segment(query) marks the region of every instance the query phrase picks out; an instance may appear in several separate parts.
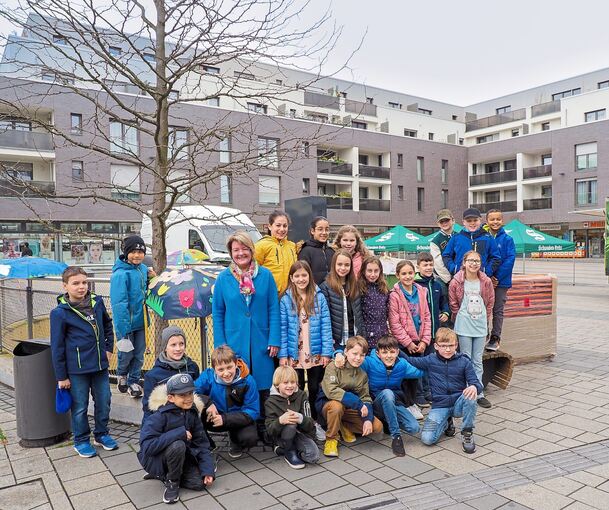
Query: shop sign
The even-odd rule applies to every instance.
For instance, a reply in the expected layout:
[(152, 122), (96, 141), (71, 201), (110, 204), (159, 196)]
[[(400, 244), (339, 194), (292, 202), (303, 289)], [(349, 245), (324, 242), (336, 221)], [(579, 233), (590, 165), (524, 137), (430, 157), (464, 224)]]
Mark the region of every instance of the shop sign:
[(549, 224), (547, 225), (540, 225), (539, 224), (538, 229), (542, 231), (561, 231), (563, 227), (559, 224)]

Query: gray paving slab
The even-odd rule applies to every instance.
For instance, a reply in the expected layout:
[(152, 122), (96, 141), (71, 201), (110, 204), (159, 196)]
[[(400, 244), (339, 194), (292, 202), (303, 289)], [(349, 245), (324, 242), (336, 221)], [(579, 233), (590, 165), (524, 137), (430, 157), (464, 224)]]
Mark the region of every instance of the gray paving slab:
[(6, 488), (0, 489), (0, 508), (8, 510), (29, 510), (45, 504), (50, 504), (49, 499), (41, 481), (32, 481), (27, 483), (15, 485)]
[(263, 509), (277, 503), (277, 500), (262, 488), (254, 485), (246, 487), (226, 493), (217, 497), (218, 502), (227, 510), (243, 510), (244, 506), (249, 510), (258, 510)]

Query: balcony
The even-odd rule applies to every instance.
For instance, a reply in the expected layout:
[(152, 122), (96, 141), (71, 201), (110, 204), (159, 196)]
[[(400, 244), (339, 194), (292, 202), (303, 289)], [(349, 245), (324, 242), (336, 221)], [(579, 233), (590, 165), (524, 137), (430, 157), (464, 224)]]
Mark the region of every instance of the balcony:
[(390, 168), (374, 166), (359, 164), (359, 176), (364, 177), (380, 179), (390, 179)]
[(317, 160), (317, 172), (321, 174), (326, 174), (348, 176), (352, 176), (352, 165), (349, 163), (331, 161)]
[(5, 197), (26, 197), (31, 198), (42, 197), (55, 194), (55, 183), (46, 181), (24, 181), (23, 183), (16, 181), (0, 179), (0, 196)]
[(531, 107), (531, 116), (535, 117), (552, 113), (557, 112), (561, 110), (561, 100), (556, 100), (535, 105)]
[(544, 177), (552, 177), (552, 164), (548, 165), (544, 165), (533, 167), (523, 168), (523, 179), (530, 179)]
[(468, 207), (477, 208), (481, 213), (485, 213), (492, 209), (497, 209), (503, 212), (509, 212), (517, 210), (517, 201), (502, 201), (500, 202), (480, 203), (472, 204)]
[(29, 131), (11, 130), (10, 129), (0, 132), (0, 148), (21, 149), (36, 151), (54, 151), (54, 146), (51, 134), (40, 132)]
[(364, 198), (360, 198), (359, 203), (360, 210), (375, 211), (390, 211), (390, 200)]
[(526, 210), (552, 209), (552, 198), (550, 197), (548, 198), (525, 199), (523, 202), (523, 209)]
[(340, 110), (340, 101), (338, 97), (308, 91), (304, 91), (304, 105), (311, 106), (316, 106), (331, 109), (336, 111)]
[(469, 177), (469, 185), (474, 186), (488, 184), (502, 183), (515, 181), (517, 177), (516, 169), (510, 170), (474, 175)]
[(503, 124), (526, 119), (526, 108), (520, 109), (505, 113), (495, 115), (471, 121), (466, 123), (466, 132), (490, 127)]
[(326, 199), (326, 204), (328, 209), (334, 209), (353, 210), (353, 199), (349, 197), (350, 198), (342, 197), (337, 197), (328, 196)]
[(377, 106), (369, 103), (346, 99), (345, 102), (345, 108), (346, 112), (350, 113), (354, 113), (360, 115), (377, 116)]

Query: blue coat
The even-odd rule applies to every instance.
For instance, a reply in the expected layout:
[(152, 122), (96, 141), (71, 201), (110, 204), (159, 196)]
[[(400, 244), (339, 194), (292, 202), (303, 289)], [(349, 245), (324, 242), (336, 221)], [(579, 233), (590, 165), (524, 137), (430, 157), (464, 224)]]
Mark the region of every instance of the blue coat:
[(450, 318), (450, 310), (446, 286), (440, 284), (433, 275), (430, 277), (425, 277), (416, 272), (415, 279), (416, 283), (427, 288), (427, 300), (430, 311), (431, 321), (431, 331), (432, 339), (435, 339), (435, 337), (437, 330), (442, 324), (439, 319), (441, 314), (445, 314)]
[(50, 312), (50, 328), (52, 359), (54, 369), (57, 380), (65, 380), (72, 374), (85, 374), (103, 370), (108, 368), (108, 362), (106, 352), (113, 352), (114, 336), (112, 328), (112, 321), (107, 312), (102, 298), (91, 293), (91, 302), (95, 319), (95, 327), (77, 310), (70, 305), (63, 295), (57, 297), (58, 306)]
[(268, 348), (272, 346), (281, 347), (279, 304), (276, 285), (271, 271), (258, 265), (258, 272), (254, 279), (255, 292), (248, 305), (245, 298), (239, 291), (239, 284), (228, 268), (221, 272), (217, 278), (213, 292), (212, 311), (215, 347), (225, 344), (229, 345), (249, 367), (259, 390), (271, 388), (274, 369), (274, 361), (269, 355)]
[(144, 303), (147, 291), (148, 269), (146, 265), (142, 264), (136, 265), (128, 263), (122, 254), (114, 264), (110, 281), (110, 297), (115, 331), (118, 339), (126, 338), (127, 334), (144, 328)]
[(469, 357), (461, 353), (456, 353), (449, 359), (444, 358), (439, 353), (435, 352), (423, 357), (417, 357), (407, 356), (408, 362), (416, 368), (427, 371), (432, 398), (432, 408), (445, 408), (454, 406), (464, 389), (471, 385), (476, 386), (479, 395), (483, 388), (475, 373), (473, 366)]
[[(316, 287), (314, 309), (316, 314), (309, 317), (310, 349), (310, 354), (332, 357), (333, 353), (333, 342), (329, 309), (325, 298), (322, 292)], [(298, 314), (295, 309), (291, 290), (287, 289), (280, 302), (281, 332), (281, 345), (278, 357), (298, 360), (298, 343), (300, 332), (300, 323)]]
[(213, 369), (208, 367), (195, 381), (196, 392), (200, 395), (208, 396), (223, 418), (225, 426), (245, 426), (257, 420), (260, 415), (260, 399), (256, 382), (251, 374), (242, 379), (238, 368), (235, 378), (231, 384), (227, 384), (217, 377)]
[(493, 276), (501, 261), (500, 254), (494, 239), (482, 228), (470, 233), (465, 227), (460, 233), (452, 235), (442, 253), (442, 257), (445, 265), (452, 275), (461, 269), (463, 257), (466, 252), (473, 250), (480, 254), (481, 260), (481, 268), (489, 277)]
[(148, 417), (152, 412), (148, 407), (148, 402), (153, 389), (160, 384), (166, 383), (169, 378), (179, 373), (187, 373), (195, 380), (200, 376), (200, 370), (197, 364), (186, 355), (186, 365), (184, 370), (176, 370), (166, 363), (157, 358), (152, 369), (146, 372), (144, 378), (144, 392), (142, 400), (142, 404), (144, 413), (144, 419)]
[(386, 366), (378, 356), (376, 348), (364, 360), (361, 367), (367, 374), (369, 387), (372, 398), (375, 398), (382, 390), (387, 389), (394, 391), (401, 391), (401, 384), (403, 379), (416, 379), (423, 376), (424, 372), (414, 367), (403, 358), (398, 357), (391, 371), (388, 371)]
[(494, 238), (500, 253), (501, 262), (494, 274), (498, 281), (498, 287), (507, 288), (511, 288), (512, 284), (512, 273), (516, 256), (515, 244), (513, 238), (506, 233), (502, 226)]

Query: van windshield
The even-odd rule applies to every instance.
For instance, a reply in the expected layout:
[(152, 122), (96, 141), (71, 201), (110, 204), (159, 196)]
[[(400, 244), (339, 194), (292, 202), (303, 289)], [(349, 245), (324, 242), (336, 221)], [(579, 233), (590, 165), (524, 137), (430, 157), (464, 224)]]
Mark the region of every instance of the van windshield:
[(230, 235), (239, 230), (246, 231), (255, 244), (262, 237), (260, 233), (253, 227), (245, 225), (205, 225), (199, 227), (202, 233), (208, 241), (212, 250), (222, 253), (228, 253), (226, 246), (226, 240)]

